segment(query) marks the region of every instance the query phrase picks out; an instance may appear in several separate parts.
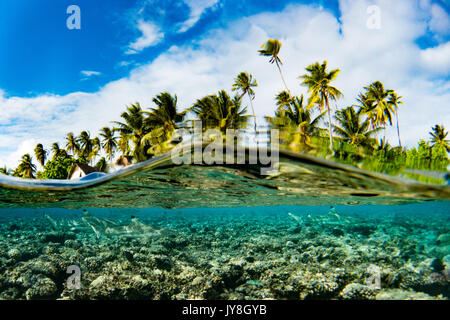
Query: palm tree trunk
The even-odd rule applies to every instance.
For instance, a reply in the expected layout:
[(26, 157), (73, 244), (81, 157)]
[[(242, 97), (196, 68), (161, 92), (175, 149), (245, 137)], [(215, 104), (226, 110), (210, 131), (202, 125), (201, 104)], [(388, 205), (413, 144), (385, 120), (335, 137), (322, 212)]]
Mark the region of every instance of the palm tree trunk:
[(255, 134), (257, 134), (257, 129), (256, 116), (253, 105), (252, 100), (250, 93), (248, 93), (248, 94), (250, 101), (251, 106), (253, 115), (254, 115), (254, 122)]
[(328, 127), (329, 125), (329, 131), (330, 147), (331, 155), (334, 156), (334, 149), (332, 133), (331, 128), (331, 111), (329, 105), (328, 100), (327, 98), (326, 105), (327, 103), (327, 108), (328, 112), (329, 122)]
[(281, 77), (283, 83), (286, 89), (290, 96), (290, 91), (287, 85), (283, 76), (281, 68), (277, 60), (275, 60), (277, 66)]
[(399, 144), (400, 147), (402, 147), (400, 135), (399, 124), (398, 118), (398, 114), (396, 115), (397, 119), (397, 129)]

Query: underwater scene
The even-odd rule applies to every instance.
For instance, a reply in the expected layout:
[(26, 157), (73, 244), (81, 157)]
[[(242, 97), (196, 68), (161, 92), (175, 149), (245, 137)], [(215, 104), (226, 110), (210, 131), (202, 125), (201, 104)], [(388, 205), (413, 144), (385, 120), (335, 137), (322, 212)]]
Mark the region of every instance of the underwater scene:
[[(0, 180), (5, 188), (0, 191), (0, 299), (228, 299), (316, 299), (441, 300), (450, 298), (450, 208), (448, 184), (435, 185), (413, 182), (371, 172), (326, 160), (280, 150), (278, 172), (262, 177), (253, 166), (225, 166), (166, 165), (164, 156), (126, 169), (128, 177), (113, 177), (96, 176), (76, 183), (77, 188), (99, 180), (100, 185), (85, 189), (60, 192), (59, 188), (74, 188), (67, 182), (25, 180), (29, 190), (15, 186), (16, 180)], [(53, 190), (38, 190), (39, 186)]]

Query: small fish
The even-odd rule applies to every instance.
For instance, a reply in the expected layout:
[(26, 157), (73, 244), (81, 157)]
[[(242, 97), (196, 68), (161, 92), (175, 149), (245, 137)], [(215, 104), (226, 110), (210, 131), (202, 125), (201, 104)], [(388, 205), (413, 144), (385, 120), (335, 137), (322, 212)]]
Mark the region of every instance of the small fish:
[(114, 222), (107, 219), (95, 217), (90, 214), (87, 210), (83, 210), (84, 214), (82, 220), (90, 226), (98, 238), (102, 235), (109, 235), (131, 237), (147, 237), (152, 235), (161, 234), (165, 231), (164, 229), (158, 230), (151, 226), (145, 224), (138, 220), (135, 216), (131, 216), (131, 223), (128, 225), (120, 225)]
[(247, 285), (253, 285), (261, 287), (264, 287), (264, 284), (259, 281), (253, 280), (249, 280), (244, 284)]
[(333, 205), (332, 207), (331, 205), (330, 210), (328, 213), (330, 215), (335, 217), (339, 220), (340, 220), (340, 216), (339, 215)]
[(300, 226), (303, 222), (301, 217), (296, 216), (289, 212), (288, 211), (288, 215), (297, 221), (297, 222)]
[(59, 229), (60, 226), (59, 226), (58, 222), (47, 214), (45, 214), (44, 217), (49, 221), (52, 226), (52, 227), (55, 231)]
[(160, 230), (154, 228), (139, 221), (136, 217), (132, 216), (130, 225), (125, 226), (121, 226), (107, 227), (104, 232), (107, 234), (138, 237), (143, 237), (156, 234), (160, 234)]

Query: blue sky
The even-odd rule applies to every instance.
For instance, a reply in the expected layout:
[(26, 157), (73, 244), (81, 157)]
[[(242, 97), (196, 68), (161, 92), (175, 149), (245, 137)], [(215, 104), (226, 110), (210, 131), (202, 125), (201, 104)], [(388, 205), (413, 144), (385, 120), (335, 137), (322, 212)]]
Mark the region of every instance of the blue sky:
[[(178, 95), (181, 108), (189, 107), (198, 97), (224, 89), (229, 90), (236, 73), (247, 70), (256, 77), (260, 85), (256, 90), (255, 108), (258, 118), (273, 113), (273, 98), (282, 88), (278, 73), (257, 51), (262, 43), (269, 38), (279, 38), (283, 44), (280, 54), (287, 83), (297, 95), (307, 92), (299, 86), (298, 77), (310, 63), (327, 59), (331, 68), (338, 67), (342, 70), (336, 83), (346, 97), (337, 103), (338, 108), (352, 104), (361, 88), (373, 81), (380, 80), (404, 97), (404, 110), (400, 114), (402, 136), (410, 147), (421, 138), (427, 138), (430, 126), (439, 122), (450, 128), (448, 105), (450, 98), (450, 35), (449, 0), (324, 0), (320, 1), (256, 0), (163, 0), (5, 0), (0, 2), (0, 165), (15, 166), (21, 155), (32, 150), (37, 142), (42, 142), (48, 149), (55, 140), (64, 146), (64, 135), (71, 130), (76, 134), (87, 128), (93, 136), (104, 126), (117, 119), (127, 104), (138, 101), (146, 108), (152, 107), (151, 97), (166, 90)], [(78, 5), (81, 10), (81, 30), (69, 30), (66, 26), (68, 5)], [(367, 8), (375, 4), (381, 11), (381, 29), (369, 30), (366, 24), (368, 17)], [(396, 142), (395, 130), (385, 132), (392, 143)]]
[[(231, 20), (267, 11), (279, 11), (291, 3), (302, 3), (302, 1), (270, 0), (234, 1), (222, 1), (203, 11), (199, 20), (190, 28), (184, 32), (179, 32), (180, 26), (189, 19), (191, 10), (188, 4), (182, 1), (82, 0), (13, 0), (7, 0), (0, 3), (0, 76), (0, 87), (9, 95), (32, 96), (44, 93), (66, 94), (77, 91), (93, 92), (110, 81), (124, 77), (135, 64), (147, 63), (174, 45), (182, 45), (200, 37), (210, 29), (221, 27)], [(141, 20), (155, 22), (164, 34), (162, 41), (134, 55), (127, 55), (124, 48), (140, 35), (135, 23)], [(65, 12), (71, 3), (80, 6), (82, 23), (81, 30), (69, 30), (66, 26), (66, 20), (70, 15)], [(338, 15), (339, 10), (337, 1), (318, 1)], [(87, 78), (80, 72), (92, 70), (101, 74)]]

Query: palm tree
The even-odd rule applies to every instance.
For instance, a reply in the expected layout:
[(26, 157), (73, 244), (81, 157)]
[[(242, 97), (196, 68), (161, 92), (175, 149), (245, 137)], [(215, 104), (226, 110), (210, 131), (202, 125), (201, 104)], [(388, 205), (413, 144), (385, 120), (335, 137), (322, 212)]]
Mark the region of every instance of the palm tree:
[(19, 165), (16, 170), (16, 172), (20, 177), (33, 179), (35, 178), (34, 174), (36, 171), (36, 166), (32, 163), (32, 159), (29, 153), (22, 156), (22, 158), (21, 162)]
[(78, 144), (79, 142), (80, 150), (80, 157), (81, 157), (86, 160), (89, 160), (93, 147), (92, 141), (90, 137), (90, 134), (86, 131), (82, 131), (77, 139)]
[(103, 139), (102, 140), (102, 146), (105, 151), (107, 155), (109, 160), (112, 160), (113, 157), (116, 149), (118, 145), (117, 144), (117, 137), (114, 136), (114, 131), (112, 130), (108, 127), (103, 127), (101, 130), (100, 135)]
[(376, 124), (376, 114), (373, 112), (374, 108), (374, 102), (371, 100), (369, 100), (366, 94), (361, 92), (358, 96), (357, 100), (359, 103), (358, 108), (359, 106), (359, 112), (366, 115), (369, 120), (371, 124), (372, 129), (376, 128), (375, 122)]
[(331, 99), (335, 101), (343, 95), (338, 89), (330, 85), (331, 81), (335, 80), (340, 71), (338, 68), (327, 72), (327, 61), (324, 61), (321, 65), (317, 62), (308, 66), (305, 70), (309, 73), (298, 77), (303, 79), (302, 85), (308, 87), (308, 92), (310, 92), (309, 105), (316, 103), (322, 112), (325, 106), (326, 106), (328, 113), (329, 121), (328, 125), (329, 129), (330, 149), (334, 156), (334, 150), (332, 132), (331, 110), (329, 103)]
[(43, 145), (39, 143), (34, 150), (35, 155), (37, 160), (38, 160), (42, 167), (44, 166), (47, 154), (47, 152), (43, 147)]
[(387, 140), (386, 140), (384, 136), (383, 138), (379, 140), (377, 147), (376, 145), (376, 149), (378, 152), (382, 152), (385, 156), (387, 156), (391, 153), (392, 153), (393, 148), (392, 147)]
[(278, 108), (276, 109), (281, 110), (283, 110), (284, 107), (290, 105), (292, 101), (292, 99), (290, 95), (287, 91), (281, 91), (276, 97), (276, 104)]
[(400, 148), (402, 146), (401, 141), (400, 135), (399, 124), (398, 109), (400, 104), (404, 104), (403, 103), (400, 99), (403, 97), (399, 96), (398, 96), (396, 92), (392, 91), (389, 96), (388, 103), (389, 104), (394, 107), (394, 111), (396, 115), (397, 129), (399, 144)]
[(339, 124), (339, 126), (333, 126), (334, 132), (342, 137), (344, 141), (359, 147), (370, 147), (376, 143), (375, 139), (371, 137), (380, 128), (369, 130), (370, 124), (370, 119), (366, 118), (364, 121), (362, 118), (363, 115), (361, 109), (357, 111), (351, 106), (344, 109), (337, 111), (334, 117)]
[(130, 150), (129, 141), (130, 137), (125, 133), (121, 132), (119, 136), (119, 139), (117, 143), (119, 149), (124, 156), (129, 156), (130, 154)]
[(254, 122), (255, 132), (257, 132), (256, 114), (255, 113), (252, 101), (255, 97), (255, 94), (253, 89), (251, 88), (258, 86), (256, 80), (254, 80), (252, 75), (247, 73), (248, 72), (241, 72), (237, 77), (232, 87), (232, 91), (236, 91), (240, 90), (241, 92), (241, 98), (246, 94), (248, 95), (254, 118)]
[(53, 155), (52, 160), (56, 159), (57, 158), (65, 158), (69, 157), (65, 149), (62, 149), (60, 148), (58, 143), (56, 142), (52, 144), (52, 149)]
[(91, 152), (89, 155), (89, 160), (93, 162), (95, 161), (96, 157), (100, 154), (101, 148), (101, 143), (99, 138), (97, 137), (93, 137), (95, 138), (91, 140), (92, 148)]
[(9, 175), (11, 174), (11, 170), (9, 168), (8, 170), (6, 166), (5, 166), (1, 168), (0, 169), (0, 174)]
[(54, 159), (61, 156), (62, 154), (63, 153), (61, 148), (60, 148), (58, 143), (56, 142), (54, 143), (53, 143), (51, 148), (53, 155), (52, 159)]
[(447, 138), (448, 132), (445, 132), (445, 126), (436, 124), (433, 128), (432, 126), (432, 132), (429, 132), (432, 137), (431, 140), (432, 144), (433, 143), (432, 147), (434, 148), (436, 146), (441, 146), (447, 150), (447, 152), (450, 152), (450, 140), (445, 139)]
[(380, 139), (378, 144), (375, 149), (378, 153), (382, 155), (382, 159), (387, 160), (392, 160), (398, 157), (402, 152), (402, 148), (398, 146), (399, 147), (392, 147), (385, 138), (381, 138), (383, 139)]
[(152, 130), (148, 125), (144, 118), (143, 114), (142, 109), (139, 103), (137, 103), (127, 107), (127, 111), (123, 112), (121, 116), (124, 120), (124, 122), (112, 122), (118, 126), (113, 128), (114, 131), (118, 131), (123, 137), (128, 137), (132, 142), (134, 146), (133, 150), (131, 152), (132, 155), (138, 162), (146, 160), (148, 157), (146, 152), (149, 146), (147, 142), (143, 141), (143, 137)]
[(105, 157), (101, 157), (97, 163), (96, 162), (95, 168), (100, 172), (106, 172), (108, 167), (108, 165), (106, 161)]
[(269, 39), (268, 41), (264, 43), (261, 47), (262, 49), (257, 51), (261, 54), (259, 55), (271, 57), (270, 58), (269, 62), (273, 64), (275, 62), (277, 66), (283, 83), (288, 93), (290, 91), (288, 88), (284, 79), (280, 65), (282, 65), (282, 62), (278, 55), (282, 45), (280, 41), (277, 39)]
[(424, 139), (421, 139), (418, 144), (418, 150), (419, 158), (422, 158), (427, 160), (431, 160), (432, 158), (433, 149), (430, 145), (429, 141), (425, 141)]
[(172, 96), (169, 92), (162, 92), (151, 100), (156, 104), (157, 108), (151, 108), (150, 111), (143, 111), (144, 114), (147, 114), (147, 118), (145, 118), (145, 124), (151, 131), (143, 136), (143, 142), (150, 141), (158, 144), (170, 140), (173, 132), (178, 128), (177, 124), (183, 121), (188, 110), (186, 110), (180, 113), (177, 112), (177, 95)]
[(224, 134), (227, 129), (237, 129), (242, 128), (247, 124), (249, 115), (245, 115), (247, 109), (241, 105), (241, 100), (239, 96), (237, 96), (233, 99), (231, 99), (225, 90), (221, 90), (217, 95), (210, 95), (198, 100), (193, 106), (192, 110), (202, 122), (203, 128), (219, 128)]
[(80, 146), (77, 141), (77, 139), (72, 132), (69, 132), (66, 137), (66, 148), (67, 152), (69, 152), (73, 155), (79, 154), (80, 152)]
[(383, 84), (379, 81), (377, 81), (365, 87), (366, 93), (361, 96), (365, 101), (366, 107), (363, 108), (363, 112), (371, 119), (373, 128), (381, 126), (385, 128), (388, 121), (392, 126), (392, 114), (395, 113), (393, 106), (389, 103), (387, 99), (394, 91), (389, 89), (385, 90)]
[[(326, 112), (323, 112), (313, 119), (312, 114), (310, 109), (306, 108), (303, 104), (304, 96), (299, 97), (289, 98), (289, 103), (285, 103), (284, 99), (280, 99), (281, 104), (275, 114), (274, 118), (270, 117), (266, 117), (266, 120), (273, 126), (280, 129), (284, 132), (295, 132), (294, 141), (309, 146), (312, 136), (318, 133), (320, 129), (317, 126), (320, 120), (322, 119)], [(282, 96), (283, 92), (277, 96), (278, 97)]]

